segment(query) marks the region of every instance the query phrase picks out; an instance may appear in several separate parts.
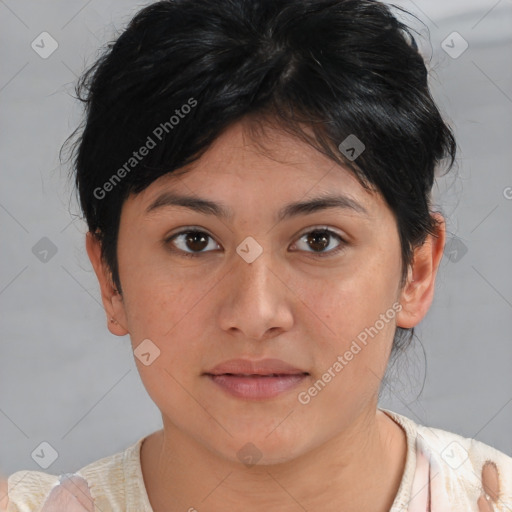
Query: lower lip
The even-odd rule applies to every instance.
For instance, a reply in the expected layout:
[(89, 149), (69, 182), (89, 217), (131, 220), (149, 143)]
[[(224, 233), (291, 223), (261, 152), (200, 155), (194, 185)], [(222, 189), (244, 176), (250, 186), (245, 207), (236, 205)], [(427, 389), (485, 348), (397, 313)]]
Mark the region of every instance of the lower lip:
[(284, 375), (276, 376), (260, 376), (248, 377), (232, 375), (215, 375), (207, 374), (208, 377), (225, 391), (234, 396), (240, 398), (259, 400), (271, 398), (276, 396), (293, 388), (305, 379), (309, 375), (305, 374)]

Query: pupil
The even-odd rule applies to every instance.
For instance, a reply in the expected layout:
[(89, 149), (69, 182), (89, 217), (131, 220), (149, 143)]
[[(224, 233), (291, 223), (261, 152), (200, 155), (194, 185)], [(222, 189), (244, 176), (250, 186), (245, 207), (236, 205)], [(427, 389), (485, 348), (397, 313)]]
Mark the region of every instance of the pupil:
[[(189, 232), (187, 238), (187, 246), (194, 251), (200, 251), (205, 248), (208, 244), (207, 237), (203, 233), (197, 232)], [(194, 247), (194, 244), (196, 244), (199, 243), (199, 247), (197, 246)]]
[[(316, 251), (320, 251), (324, 249), (328, 246), (328, 242), (329, 236), (326, 231), (317, 231), (312, 232), (308, 237), (308, 243), (311, 248)], [(318, 240), (321, 240), (320, 247), (316, 247)], [(313, 243), (311, 243), (311, 239), (314, 239)]]

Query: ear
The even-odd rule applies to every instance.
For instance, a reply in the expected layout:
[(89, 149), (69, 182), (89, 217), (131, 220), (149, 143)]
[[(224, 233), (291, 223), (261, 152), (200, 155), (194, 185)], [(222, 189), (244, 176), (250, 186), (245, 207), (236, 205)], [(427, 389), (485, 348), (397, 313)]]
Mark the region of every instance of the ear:
[(101, 252), (101, 242), (93, 233), (89, 232), (86, 235), (86, 249), (99, 283), (103, 305), (107, 316), (107, 327), (112, 334), (119, 336), (124, 336), (129, 332), (125, 326), (127, 325), (125, 308), (123, 298), (114, 285), (111, 272), (103, 258)]
[(397, 314), (397, 326), (404, 328), (410, 328), (416, 326), (425, 316), (433, 300), (435, 280), (439, 264), (442, 257), (445, 243), (446, 231), (444, 216), (436, 212), (431, 214), (437, 221), (436, 236), (428, 235), (424, 243), (415, 249), (413, 261), (409, 269), (407, 281), (400, 293), (399, 300), (403, 309)]

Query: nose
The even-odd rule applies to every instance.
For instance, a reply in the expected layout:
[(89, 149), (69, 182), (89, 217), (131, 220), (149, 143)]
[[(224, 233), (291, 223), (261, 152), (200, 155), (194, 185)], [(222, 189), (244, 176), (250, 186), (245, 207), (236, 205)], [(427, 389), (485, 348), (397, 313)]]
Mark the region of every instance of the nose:
[(293, 324), (293, 307), (294, 293), (287, 285), (283, 271), (277, 268), (277, 263), (272, 257), (270, 250), (265, 250), (250, 264), (237, 254), (231, 271), (223, 281), (223, 301), (219, 311), (221, 328), (226, 331), (238, 332), (241, 337), (254, 340), (262, 340), (274, 337), (290, 329)]

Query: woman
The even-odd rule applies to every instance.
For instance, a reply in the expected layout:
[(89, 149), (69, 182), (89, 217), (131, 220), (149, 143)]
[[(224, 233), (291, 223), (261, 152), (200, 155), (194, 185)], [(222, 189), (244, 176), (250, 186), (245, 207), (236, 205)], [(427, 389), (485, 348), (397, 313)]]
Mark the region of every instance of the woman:
[(234, 0), (158, 2), (143, 9), (82, 79), (77, 92), (87, 106), (84, 128), (76, 140), (74, 164), (78, 194), (89, 229), (85, 246), (99, 282), (109, 330), (120, 337), (129, 334), (142, 382), (162, 414), (163, 429), (142, 438), (124, 451), (92, 463), (69, 476), (22, 470), (9, 477), (9, 510), (141, 510), (157, 512), (239, 510), (445, 511), (504, 511), (512, 508), (512, 458), (481, 442), (417, 424), (407, 417), (378, 408), (378, 393), (389, 359), (401, 351), (430, 307), (445, 240), (444, 216), (432, 210), (431, 195), (435, 170), (444, 157), (453, 165), (457, 145), (429, 93), (425, 64), (409, 31), (383, 3), (365, 0), (265, 1)]

